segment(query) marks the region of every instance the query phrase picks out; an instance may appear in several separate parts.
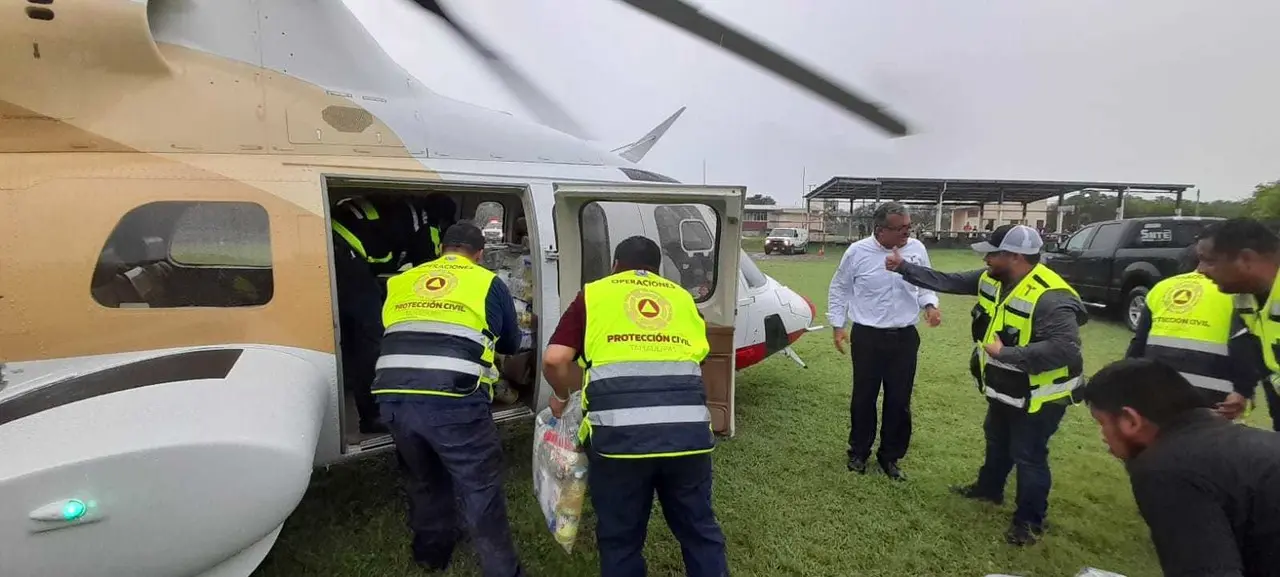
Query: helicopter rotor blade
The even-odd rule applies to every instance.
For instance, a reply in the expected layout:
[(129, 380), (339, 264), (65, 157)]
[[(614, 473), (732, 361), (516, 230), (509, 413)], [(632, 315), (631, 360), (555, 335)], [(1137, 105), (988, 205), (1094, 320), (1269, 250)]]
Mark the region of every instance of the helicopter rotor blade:
[(494, 50), (490, 48), (468, 29), (450, 16), (437, 0), (411, 0), (417, 5), (441, 19), (453, 30), (480, 56), (487, 66), (516, 96), (540, 122), (552, 128), (586, 140), (592, 139), (585, 129), (528, 78)]
[(705, 14), (698, 9), (680, 0), (621, 0), (634, 7), (735, 54), (788, 80), (848, 111), (857, 115), (895, 136), (908, 135), (908, 128), (903, 122), (883, 110), (875, 104), (838, 85), (767, 45)]

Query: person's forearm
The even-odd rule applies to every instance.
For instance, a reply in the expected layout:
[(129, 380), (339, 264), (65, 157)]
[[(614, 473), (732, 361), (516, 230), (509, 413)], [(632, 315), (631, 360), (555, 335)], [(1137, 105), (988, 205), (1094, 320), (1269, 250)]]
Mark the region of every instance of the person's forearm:
[(983, 271), (977, 270), (958, 273), (943, 273), (924, 266), (914, 265), (908, 262), (902, 262), (896, 271), (910, 284), (929, 290), (946, 293), (973, 296), (978, 294), (978, 283)]
[(573, 392), (581, 388), (582, 378), (582, 373), (580, 368), (575, 364), (571, 363), (566, 365), (556, 365), (548, 367), (545, 375), (548, 382), (551, 385), (555, 395), (560, 398), (567, 398)]

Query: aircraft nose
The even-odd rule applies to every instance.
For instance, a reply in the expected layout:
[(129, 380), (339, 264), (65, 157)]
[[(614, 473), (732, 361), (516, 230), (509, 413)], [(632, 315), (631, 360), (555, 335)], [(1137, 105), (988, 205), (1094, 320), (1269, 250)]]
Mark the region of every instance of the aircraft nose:
[[(791, 311), (794, 321), (787, 322), (789, 331), (800, 330), (809, 327), (816, 317), (816, 307), (811, 300), (788, 287), (779, 287), (779, 299), (786, 308)], [(794, 322), (797, 326), (789, 326)]]

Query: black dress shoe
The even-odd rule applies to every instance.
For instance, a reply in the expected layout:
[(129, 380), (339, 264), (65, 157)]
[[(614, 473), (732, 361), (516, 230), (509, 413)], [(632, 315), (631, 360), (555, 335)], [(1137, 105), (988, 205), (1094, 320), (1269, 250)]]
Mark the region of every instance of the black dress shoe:
[(849, 471), (853, 471), (861, 474), (865, 474), (867, 470), (867, 464), (865, 458), (855, 457), (850, 457), (847, 467)]
[(976, 484), (962, 486), (954, 485), (949, 488), (951, 492), (968, 499), (987, 502), (997, 505), (1002, 505), (1003, 501), (1003, 497), (995, 498), (981, 493), (978, 489)]
[(891, 480), (900, 481), (906, 481), (906, 476), (897, 465), (896, 461), (880, 461), (880, 466), (885, 473)]

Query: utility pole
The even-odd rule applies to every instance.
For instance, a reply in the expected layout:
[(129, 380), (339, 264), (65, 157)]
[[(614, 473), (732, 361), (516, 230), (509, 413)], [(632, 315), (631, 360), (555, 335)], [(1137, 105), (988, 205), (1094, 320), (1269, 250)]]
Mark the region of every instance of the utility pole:
[(706, 164), (706, 159), (704, 158), (702, 162), (702, 184), (706, 186), (706, 177), (707, 173)]
[(1198, 217), (1200, 216), (1200, 190), (1198, 186), (1196, 189), (1196, 199), (1195, 201), (1196, 203), (1194, 215)]

